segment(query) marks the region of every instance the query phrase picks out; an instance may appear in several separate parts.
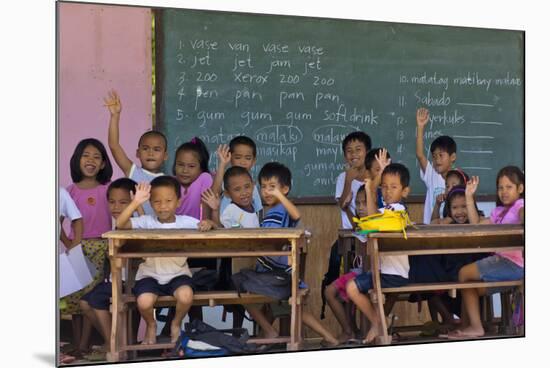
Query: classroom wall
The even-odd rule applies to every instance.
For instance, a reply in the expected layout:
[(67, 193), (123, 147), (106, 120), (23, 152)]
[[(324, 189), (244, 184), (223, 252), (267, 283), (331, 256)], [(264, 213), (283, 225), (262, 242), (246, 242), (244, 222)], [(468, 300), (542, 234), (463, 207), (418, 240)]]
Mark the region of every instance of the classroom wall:
[[(152, 68), (151, 51), (151, 10), (146, 8), (90, 5), (84, 4), (58, 3), (58, 143), (59, 147), (58, 170), (59, 186), (68, 186), (71, 182), (69, 164), (70, 158), (77, 143), (83, 138), (94, 137), (102, 141), (108, 151), (107, 138), (109, 115), (108, 110), (103, 105), (103, 98), (110, 89), (115, 88), (121, 97), (123, 108), (121, 118), (121, 143), (130, 158), (134, 158), (139, 136), (146, 130), (152, 128), (151, 73)], [(124, 176), (111, 158), (114, 169), (113, 179)]]

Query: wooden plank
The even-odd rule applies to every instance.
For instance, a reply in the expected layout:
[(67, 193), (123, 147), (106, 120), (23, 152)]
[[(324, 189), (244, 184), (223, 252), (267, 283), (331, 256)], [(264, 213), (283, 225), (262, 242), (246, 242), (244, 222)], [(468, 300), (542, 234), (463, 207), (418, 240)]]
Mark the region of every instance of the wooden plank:
[(219, 239), (217, 240), (226, 239), (297, 239), (305, 235), (303, 229), (287, 228), (279, 228), (275, 229), (220, 229), (203, 232), (196, 230), (170, 229), (148, 229), (118, 230), (110, 231), (101, 235), (105, 238), (120, 239), (177, 239), (182, 240)]
[(489, 282), (474, 282), (462, 283), (458, 282), (454, 283), (437, 283), (415, 284), (411, 284), (402, 287), (388, 288), (382, 288), (382, 293), (405, 293), (421, 291), (440, 290), (462, 289), (475, 288), (492, 288), (513, 286), (519, 286), (523, 285), (523, 280), (515, 280), (513, 281)]
[[(203, 252), (199, 253), (195, 252), (177, 252), (141, 252), (137, 253), (129, 252), (120, 252), (117, 257), (122, 258), (130, 258), (163, 257), (186, 257), (191, 258), (195, 257), (206, 258), (221, 258), (233, 256), (238, 257), (257, 257), (259, 256), (258, 252), (229, 252), (225, 251), (211, 252)], [(271, 256), (287, 256), (291, 253), (287, 251), (274, 251), (272, 252), (263, 252), (262, 255)]]
[(437, 248), (422, 250), (413, 250), (391, 251), (384, 251), (382, 256), (388, 256), (407, 255), (411, 256), (416, 255), (444, 254), (460, 254), (483, 253), (505, 252), (512, 251), (520, 251), (524, 250), (524, 246), (513, 246), (509, 247), (499, 247), (477, 248), (471, 248), (449, 249), (441, 249)]
[[(407, 228), (407, 239), (421, 238), (425, 239), (430, 238), (445, 238), (468, 237), (484, 237), (494, 235), (500, 236), (503, 235), (515, 235), (524, 236), (524, 225), (480, 224), (476, 225), (418, 225), (416, 229), (411, 227)], [(402, 232), (379, 232), (367, 234), (369, 238), (403, 238)]]

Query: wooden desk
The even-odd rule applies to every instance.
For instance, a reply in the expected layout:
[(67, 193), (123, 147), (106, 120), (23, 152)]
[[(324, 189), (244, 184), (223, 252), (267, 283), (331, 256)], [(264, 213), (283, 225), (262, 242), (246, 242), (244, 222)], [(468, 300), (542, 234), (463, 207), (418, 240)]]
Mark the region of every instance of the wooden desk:
[(404, 238), (402, 233), (373, 233), (368, 235), (367, 252), (371, 259), (371, 268), (373, 272), (374, 286), (372, 292), (375, 296), (375, 304), (382, 322), (384, 334), (381, 343), (386, 344), (391, 343), (391, 338), (388, 334), (383, 305), (383, 293), (413, 292), (417, 291), (487, 287), (518, 286), (523, 284), (523, 280), (498, 282), (446, 283), (422, 284), (410, 284), (404, 287), (383, 289), (380, 284), (379, 261), (379, 256), (400, 255), (457, 254), (494, 252), (518, 250), (524, 250), (524, 225), (421, 225), (416, 229), (407, 229), (407, 239)]
[[(118, 361), (126, 357), (125, 351), (137, 350), (137, 346), (126, 346), (126, 325), (124, 319), (125, 304), (127, 300), (122, 294), (121, 270), (124, 259), (151, 257), (199, 257), (206, 258), (276, 256), (290, 256), (289, 262), (292, 267), (291, 296), (290, 302), (291, 310), (290, 338), (279, 338), (280, 342), (287, 342), (287, 350), (298, 350), (302, 345), (301, 326), (301, 302), (298, 286), (300, 271), (300, 259), (305, 253), (306, 249), (305, 234), (303, 229), (226, 229), (205, 232), (200, 232), (196, 230), (118, 230), (108, 232), (102, 235), (109, 240), (109, 254), (111, 263), (112, 281), (112, 326), (110, 351), (107, 355), (108, 361)], [(223, 302), (223, 295), (218, 293), (216, 300)], [(290, 250), (282, 251), (284, 245), (291, 245)]]

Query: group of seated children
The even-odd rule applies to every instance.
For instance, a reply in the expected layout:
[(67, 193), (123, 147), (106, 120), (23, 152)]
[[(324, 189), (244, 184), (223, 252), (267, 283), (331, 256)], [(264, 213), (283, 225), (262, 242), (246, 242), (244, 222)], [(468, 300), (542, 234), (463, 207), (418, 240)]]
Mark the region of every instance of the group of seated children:
[[(218, 167), (214, 176), (208, 169), (209, 154), (203, 142), (196, 137), (176, 149), (171, 177), (160, 171), (168, 157), (166, 137), (158, 131), (148, 131), (140, 137), (136, 154), (141, 166), (131, 161), (119, 142), (119, 121), (122, 108), (119, 96), (113, 91), (104, 99), (110, 113), (108, 142), (114, 160), (127, 177), (111, 182), (112, 168), (103, 143), (90, 137), (78, 143), (70, 162), (72, 183), (67, 189), (69, 196), (60, 197), (71, 203), (81, 216), (62, 215), (71, 219), (71, 234), (61, 236), (67, 249), (81, 243), (85, 254), (101, 271), (106, 263), (107, 242), (100, 235), (112, 229), (163, 229), (171, 228), (207, 230), (215, 228), (295, 227), (301, 219), (300, 210), (287, 198), (292, 186), (291, 172), (285, 165), (275, 162), (266, 163), (259, 172), (257, 187), (250, 172), (256, 163), (256, 144), (246, 136), (235, 137), (228, 145), (218, 147)], [(420, 166), (420, 175), (427, 188), (423, 222), (455, 224), (474, 223), (523, 223), (524, 175), (518, 167), (506, 167), (497, 174), (497, 207), (487, 219), (478, 213), (474, 197), (479, 181), (477, 177), (469, 178), (461, 169), (452, 169), (456, 156), (456, 145), (450, 136), (437, 137), (431, 146), (432, 163), (424, 156), (423, 131), (429, 119), (428, 110), (420, 108), (417, 112), (417, 156)], [(342, 213), (342, 227), (352, 229), (352, 217), (361, 217), (382, 211), (407, 209), (404, 202), (409, 192), (410, 173), (404, 165), (391, 162), (389, 153), (383, 148), (371, 149), (371, 138), (361, 131), (350, 133), (343, 141), (342, 148), (348, 169), (337, 178), (336, 199)], [(523, 277), (523, 257), (521, 252), (505, 252), (485, 257), (472, 263), (467, 257), (444, 262), (437, 258), (416, 260), (406, 256), (381, 256), (380, 267), (382, 287), (402, 286), (414, 281), (429, 282), (442, 277), (463, 281), (482, 280), (486, 281), (519, 279)], [(173, 295), (177, 301), (170, 327), (171, 340), (175, 342), (180, 333), (182, 320), (190, 310), (194, 298), (190, 266), (213, 267), (208, 259), (193, 265), (184, 257), (165, 258), (148, 258), (139, 266), (133, 291), (137, 298), (137, 307), (146, 324), (146, 331), (142, 344), (154, 344), (156, 340), (155, 302), (160, 295)], [(370, 343), (381, 334), (381, 322), (368, 297), (368, 291), (373, 288), (372, 273), (356, 271), (339, 277), (325, 291), (328, 303), (342, 328), (342, 333), (336, 338), (311, 314), (304, 312), (303, 322), (322, 336), (326, 345), (333, 346), (353, 338), (351, 324), (342, 303), (352, 301), (369, 319), (371, 327), (364, 339), (364, 343)], [(64, 313), (85, 315), (77, 347), (81, 352), (86, 350), (91, 326), (95, 326), (108, 344), (110, 335), (109, 299), (111, 294), (108, 269), (84, 289), (64, 298)], [(478, 299), (484, 290), (465, 289), (462, 293), (466, 314), (461, 316), (461, 324), (448, 334), (450, 338), (483, 336), (484, 331), (480, 321)], [(279, 335), (260, 305), (246, 305), (246, 310), (262, 329), (266, 338)], [(255, 264), (256, 272), (276, 267), (289, 272), (288, 257), (261, 257)], [(445, 317), (453, 319), (435, 294), (431, 306)], [(448, 271), (447, 263), (452, 263), (454, 271)], [(386, 311), (392, 308), (387, 300)]]

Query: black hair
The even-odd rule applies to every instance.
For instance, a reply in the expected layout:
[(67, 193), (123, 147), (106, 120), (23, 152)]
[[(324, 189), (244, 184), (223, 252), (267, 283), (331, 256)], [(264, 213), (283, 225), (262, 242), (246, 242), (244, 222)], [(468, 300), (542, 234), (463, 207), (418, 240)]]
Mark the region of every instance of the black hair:
[(432, 153), (438, 148), (446, 152), (450, 155), (457, 152), (456, 151), (456, 143), (452, 137), (443, 135), (445, 136), (440, 136), (435, 139), (431, 144), (430, 148), (430, 152)]
[(370, 151), (372, 145), (370, 136), (362, 131), (354, 131), (346, 136), (342, 142), (342, 151), (345, 152), (347, 146), (350, 142), (354, 141), (358, 141), (363, 143), (367, 152)]
[(235, 146), (240, 145), (244, 145), (248, 146), (253, 149), (252, 150), (254, 158), (256, 158), (257, 151), (255, 142), (250, 138), (246, 136), (242, 135), (244, 136), (239, 136), (235, 137), (230, 141), (229, 146), (230, 152), (233, 153)]
[(133, 180), (129, 178), (123, 177), (118, 179), (117, 179), (110, 183), (108, 187), (106, 195), (107, 195), (107, 199), (109, 199), (110, 193), (113, 189), (123, 189), (134, 194), (136, 193), (136, 187), (137, 183)]
[[(496, 188), (498, 194), (498, 183), (500, 179), (505, 176), (513, 183), (517, 186), (523, 185), (523, 191), (520, 195), (520, 198), (524, 198), (525, 190), (525, 179), (524, 174), (522, 170), (516, 166), (507, 166), (501, 169), (500, 169), (497, 175), (496, 180)], [(503, 204), (497, 194), (496, 206), (502, 206)]]
[(161, 132), (156, 130), (149, 130), (142, 134), (138, 142), (138, 147), (140, 147), (143, 139), (146, 137), (151, 136), (157, 136), (161, 137), (164, 143), (165, 152), (167, 149), (167, 139), (165, 135)]
[(385, 175), (395, 175), (399, 176), (401, 185), (405, 188), (409, 186), (410, 179), (410, 175), (409, 171), (405, 165), (398, 163), (391, 163), (384, 169), (382, 173), (382, 177)]
[[(379, 154), (383, 148), (381, 147), (376, 147), (378, 148), (373, 148), (369, 150), (365, 158), (365, 169), (370, 170), (372, 166), (376, 159), (375, 156)], [(389, 159), (391, 158), (389, 152), (387, 154), (387, 158)]]
[(161, 176), (156, 177), (150, 182), (151, 188), (151, 193), (154, 188), (161, 187), (169, 187), (173, 188), (176, 194), (177, 198), (177, 199), (181, 199), (180, 184), (177, 179), (171, 176), (163, 175)]
[(461, 185), (465, 186), (469, 179), (469, 176), (462, 170), (458, 168), (456, 168), (448, 171), (446, 178), (453, 175), (459, 178), (460, 182), (460, 186)]
[(96, 179), (100, 184), (105, 184), (109, 182), (112, 176), (113, 172), (109, 157), (103, 144), (98, 140), (94, 138), (87, 138), (80, 141), (77, 145), (70, 160), (70, 170), (73, 183), (78, 183), (84, 178), (80, 168), (80, 160), (86, 147), (91, 146), (95, 147), (101, 154), (104, 165), (103, 169), (99, 170)]
[(241, 176), (247, 176), (249, 177), (251, 181), (253, 181), (252, 177), (248, 170), (242, 167), (237, 166), (233, 166), (231, 167), (225, 171), (223, 178), (224, 187), (227, 189), (229, 186), (229, 180), (234, 177)]
[(261, 183), (262, 178), (267, 180), (275, 177), (282, 186), (288, 186), (289, 190), (291, 189), (291, 183), (292, 179), (290, 170), (284, 165), (280, 163), (276, 162), (269, 162), (264, 165), (261, 169), (258, 175), (258, 182)]
[(176, 166), (176, 159), (178, 155), (181, 151), (190, 151), (195, 153), (198, 155), (201, 172), (209, 172), (208, 164), (210, 155), (206, 146), (202, 140), (198, 137), (194, 137), (188, 142), (182, 144), (177, 148), (173, 163), (172, 170), (173, 175), (177, 175), (175, 170)]
[(358, 193), (362, 191), (364, 191), (362, 192), (366, 191), (366, 188), (364, 184), (362, 185), (357, 189), (356, 193)]
[[(446, 197), (443, 212), (443, 217), (451, 217), (451, 213), (450, 213), (452, 201), (458, 197), (465, 197), (465, 185), (455, 185), (449, 192)], [(474, 198), (475, 208), (479, 215), (483, 217), (483, 212), (478, 209), (477, 203)], [(466, 222), (469, 223), (469, 220)]]

